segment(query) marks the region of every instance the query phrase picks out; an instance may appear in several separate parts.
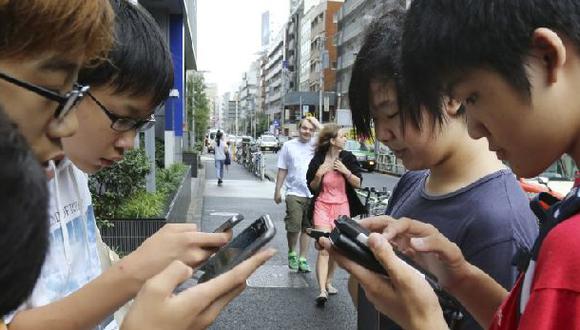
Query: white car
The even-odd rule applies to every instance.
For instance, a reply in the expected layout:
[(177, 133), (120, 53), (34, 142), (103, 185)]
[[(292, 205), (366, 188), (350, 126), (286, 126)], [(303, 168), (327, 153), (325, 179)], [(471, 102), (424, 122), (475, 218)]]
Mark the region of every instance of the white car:
[(276, 151), (278, 147), (278, 141), (274, 135), (262, 135), (259, 140), (259, 146), (261, 151), (270, 150)]

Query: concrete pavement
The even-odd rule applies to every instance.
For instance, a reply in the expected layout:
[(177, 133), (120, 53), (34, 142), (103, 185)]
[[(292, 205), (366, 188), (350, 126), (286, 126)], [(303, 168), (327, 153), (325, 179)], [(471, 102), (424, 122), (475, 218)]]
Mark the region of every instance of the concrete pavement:
[[(269, 245), (277, 249), (278, 253), (249, 279), (247, 289), (222, 312), (210, 329), (356, 329), (356, 314), (347, 292), (347, 273), (339, 269), (334, 278), (334, 284), (340, 294), (331, 297), (324, 308), (317, 308), (314, 300), (319, 293), (314, 272), (306, 274), (289, 272), (287, 265), (287, 245), (284, 224), (285, 204), (276, 205), (273, 201), (274, 183), (266, 180), (260, 181), (235, 162), (231, 165), (225, 176), (223, 186), (218, 187), (213, 162), (212, 155), (203, 155), (202, 160), (205, 166), (205, 182), (202, 195), (198, 194), (203, 203), (201, 209), (199, 223), (203, 231), (212, 231), (233, 213), (242, 213), (246, 219), (233, 230), (235, 235), (246, 227), (255, 219), (265, 213), (270, 215), (277, 229), (275, 237)], [(314, 271), (317, 252), (311, 244), (308, 258), (311, 267)]]

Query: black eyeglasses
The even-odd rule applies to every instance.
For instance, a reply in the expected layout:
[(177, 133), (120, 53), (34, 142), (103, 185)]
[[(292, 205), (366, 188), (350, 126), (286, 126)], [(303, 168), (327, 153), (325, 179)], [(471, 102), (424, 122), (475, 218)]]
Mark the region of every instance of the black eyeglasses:
[(84, 86), (79, 84), (75, 84), (72, 90), (63, 96), (57, 93), (42, 87), (14, 78), (4, 73), (0, 72), (0, 78), (8, 82), (37, 94), (59, 104), (59, 105), (55, 111), (54, 117), (59, 120), (67, 116), (84, 97), (88, 92), (90, 88), (89, 86)]
[(111, 121), (111, 128), (118, 132), (126, 132), (134, 129), (137, 130), (143, 131), (147, 130), (155, 125), (155, 118), (153, 113), (148, 119), (138, 119), (127, 117), (118, 116), (110, 111), (98, 100), (90, 93), (86, 93), (101, 109), (109, 118)]

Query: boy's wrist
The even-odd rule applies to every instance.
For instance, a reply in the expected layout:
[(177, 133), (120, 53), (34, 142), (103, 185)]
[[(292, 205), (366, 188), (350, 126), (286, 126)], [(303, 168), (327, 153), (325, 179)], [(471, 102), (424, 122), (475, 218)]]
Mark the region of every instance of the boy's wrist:
[(462, 263), (457, 267), (455, 272), (454, 270), (453, 280), (443, 286), (443, 289), (452, 295), (455, 296), (468, 289), (477, 283), (479, 277), (478, 275), (481, 271), (476, 267), (471, 264), (464, 259)]
[(112, 267), (117, 269), (124, 282), (132, 292), (136, 295), (137, 293), (149, 278), (145, 271), (139, 269), (138, 262), (136, 262), (139, 257), (138, 250), (121, 259), (117, 264)]

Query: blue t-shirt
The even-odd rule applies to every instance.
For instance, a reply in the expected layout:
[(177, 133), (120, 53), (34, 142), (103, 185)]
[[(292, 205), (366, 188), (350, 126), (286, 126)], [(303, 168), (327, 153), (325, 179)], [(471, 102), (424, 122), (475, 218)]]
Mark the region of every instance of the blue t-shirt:
[[(407, 217), (432, 224), (447, 238), (458, 245), (467, 261), (486, 272), (506, 289), (511, 289), (517, 277), (517, 270), (512, 264), (512, 260), (519, 247), (531, 248), (538, 233), (537, 219), (530, 209), (528, 200), (511, 171), (506, 169), (490, 174), (467, 186), (449, 194), (433, 196), (427, 194), (424, 187), (430, 171), (419, 171), (407, 172), (400, 180), (395, 188), (386, 213), (394, 218)], [(359, 329), (399, 329), (393, 322), (381, 315), (380, 321), (374, 308), (364, 296), (359, 301)], [(471, 316), (467, 315), (458, 329), (481, 329)]]

